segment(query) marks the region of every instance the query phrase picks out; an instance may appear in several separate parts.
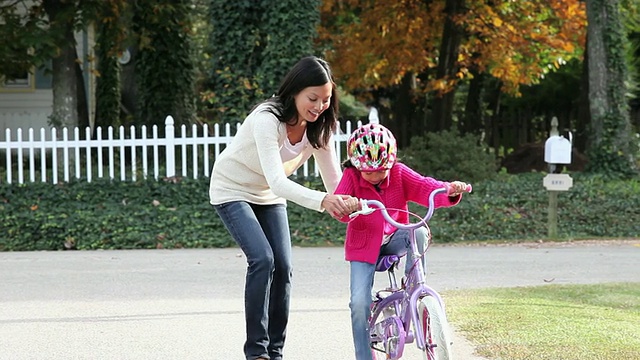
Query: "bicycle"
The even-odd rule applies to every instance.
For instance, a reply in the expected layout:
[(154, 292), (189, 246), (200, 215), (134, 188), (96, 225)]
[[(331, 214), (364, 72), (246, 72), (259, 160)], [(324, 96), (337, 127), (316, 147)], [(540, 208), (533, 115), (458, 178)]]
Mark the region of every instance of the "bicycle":
[[(448, 191), (448, 187), (432, 191), (428, 200), (429, 207), (425, 216), (415, 223), (404, 224), (396, 222), (388, 213), (385, 205), (376, 200), (361, 200), (362, 209), (349, 216), (370, 215), (373, 211), (380, 210), (385, 220), (397, 228), (410, 230), (409, 234), (413, 263), (408, 274), (404, 277), (399, 287), (394, 269), (398, 267), (400, 260), (406, 254), (386, 255), (379, 257), (376, 266), (376, 272), (387, 272), (389, 280), (389, 288), (377, 290), (371, 308), (369, 323), (372, 358), (377, 359), (388, 359), (395, 360), (401, 358), (406, 344), (416, 341), (416, 345), (422, 353), (425, 360), (450, 360), (452, 343), (450, 331), (446, 316), (444, 303), (438, 292), (426, 284), (425, 275), (426, 264), (423, 259), (428, 247), (426, 245), (423, 253), (419, 253), (415, 238), (416, 229), (426, 227), (429, 235), (427, 241), (431, 237), (427, 221), (432, 217), (434, 210), (434, 199), (437, 194)], [(467, 186), (466, 192), (471, 192), (471, 185)], [(407, 211), (410, 216), (421, 217)]]

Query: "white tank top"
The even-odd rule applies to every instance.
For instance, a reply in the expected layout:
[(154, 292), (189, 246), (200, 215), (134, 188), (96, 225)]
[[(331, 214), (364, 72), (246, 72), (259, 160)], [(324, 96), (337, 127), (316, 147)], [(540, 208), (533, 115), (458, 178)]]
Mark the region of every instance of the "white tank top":
[(284, 142), (282, 147), (280, 149), (280, 155), (283, 163), (291, 160), (297, 157), (308, 144), (308, 140), (306, 134), (306, 130), (301, 140), (301, 141), (293, 145), (287, 137)]

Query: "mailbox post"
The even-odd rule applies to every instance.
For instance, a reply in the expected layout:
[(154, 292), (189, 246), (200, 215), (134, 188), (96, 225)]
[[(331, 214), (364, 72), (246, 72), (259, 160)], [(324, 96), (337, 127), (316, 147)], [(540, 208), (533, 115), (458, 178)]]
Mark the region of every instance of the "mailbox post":
[(556, 166), (562, 164), (571, 164), (571, 132), (569, 132), (569, 139), (559, 135), (557, 127), (558, 123), (557, 117), (552, 117), (550, 136), (545, 143), (545, 162), (549, 164), (549, 172), (543, 180), (543, 186), (548, 190), (549, 194), (548, 223), (548, 238), (557, 238), (557, 223), (558, 193), (561, 191), (567, 191), (573, 186), (573, 179), (567, 174), (560, 174), (556, 173)]

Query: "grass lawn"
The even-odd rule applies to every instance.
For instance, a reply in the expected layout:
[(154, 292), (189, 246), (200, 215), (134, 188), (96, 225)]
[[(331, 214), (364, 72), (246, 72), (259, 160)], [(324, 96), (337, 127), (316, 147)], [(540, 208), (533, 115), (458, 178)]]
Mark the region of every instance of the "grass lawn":
[(531, 287), (504, 288), (448, 291), (443, 294), (450, 323), (457, 327), (466, 337), (476, 345), (478, 354), (491, 359), (518, 360), (528, 359), (571, 360), (609, 360), (640, 359), (640, 283), (618, 283), (614, 284), (580, 285), (551, 285)]

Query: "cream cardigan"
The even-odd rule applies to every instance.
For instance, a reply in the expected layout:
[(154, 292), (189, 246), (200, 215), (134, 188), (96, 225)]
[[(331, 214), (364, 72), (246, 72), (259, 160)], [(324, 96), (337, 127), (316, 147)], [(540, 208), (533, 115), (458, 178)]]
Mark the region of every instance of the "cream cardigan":
[(333, 145), (329, 145), (327, 149), (315, 149), (307, 142), (296, 158), (283, 163), (280, 152), (287, 135), (285, 123), (281, 122), (272, 114), (266, 110), (268, 105), (259, 106), (246, 118), (231, 142), (215, 160), (210, 181), (209, 195), (211, 204), (215, 205), (233, 201), (245, 201), (261, 205), (285, 203), (289, 200), (309, 209), (323, 211), (321, 203), (327, 193), (310, 189), (287, 178), (313, 155), (320, 172), (325, 187), (328, 193), (333, 193), (342, 175)]

